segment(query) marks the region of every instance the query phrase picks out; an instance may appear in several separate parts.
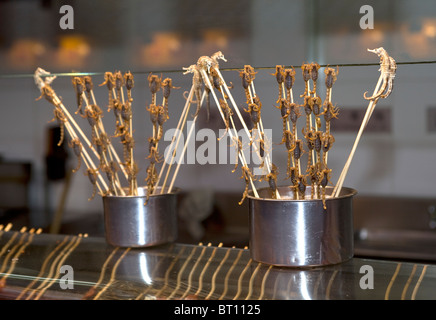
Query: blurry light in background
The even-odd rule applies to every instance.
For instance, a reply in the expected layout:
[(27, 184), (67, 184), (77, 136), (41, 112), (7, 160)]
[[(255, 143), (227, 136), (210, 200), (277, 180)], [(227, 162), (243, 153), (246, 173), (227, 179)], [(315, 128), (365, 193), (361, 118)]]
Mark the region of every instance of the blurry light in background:
[(47, 51), (45, 45), (37, 40), (22, 38), (14, 41), (9, 50), (7, 56), (9, 66), (18, 70), (23, 70), (31, 68), (38, 64), (39, 61)]

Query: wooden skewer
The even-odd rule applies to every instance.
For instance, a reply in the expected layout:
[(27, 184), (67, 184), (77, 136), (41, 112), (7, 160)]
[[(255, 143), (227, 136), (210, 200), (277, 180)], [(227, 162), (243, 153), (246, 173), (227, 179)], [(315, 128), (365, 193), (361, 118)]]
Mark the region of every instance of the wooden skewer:
[[(351, 151), (346, 163), (343, 169), (336, 185), (332, 193), (332, 197), (338, 197), (340, 193), (341, 189), (352, 160), (363, 132), (372, 114), (377, 102), (378, 102), (378, 98), (370, 101), (368, 106), (363, 120)], [(383, 79), (383, 75), (380, 75), (379, 79), (376, 86), (374, 90), (374, 96), (378, 91)]]

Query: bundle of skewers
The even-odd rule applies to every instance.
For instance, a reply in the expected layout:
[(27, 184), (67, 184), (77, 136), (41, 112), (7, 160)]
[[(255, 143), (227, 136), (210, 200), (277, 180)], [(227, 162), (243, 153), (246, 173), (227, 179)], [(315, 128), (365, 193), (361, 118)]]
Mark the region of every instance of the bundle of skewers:
[[(288, 199), (278, 192), (278, 168), (272, 161), (270, 144), (262, 120), (262, 102), (256, 91), (254, 82), (257, 73), (252, 66), (246, 65), (239, 72), (245, 97), (245, 106), (242, 110), (250, 115), (250, 122), (248, 126), (230, 91), (233, 86), (227, 84), (219, 68), (220, 60), (227, 62), (222, 52), (218, 51), (211, 56), (201, 56), (196, 63), (184, 68), (184, 75), (192, 74), (192, 85), (181, 114), (170, 147), (163, 160), (158, 147), (163, 134), (163, 126), (169, 118), (168, 101), (172, 87), (172, 79), (150, 74), (147, 79), (152, 98), (146, 109), (149, 113), (152, 126), (152, 134), (148, 139), (148, 165), (146, 172), (147, 201), (152, 194), (171, 193), (195, 125), (191, 126), (181, 152), (177, 152), (192, 103), (197, 107), (192, 120), (194, 125), (205, 100), (208, 116), (211, 96), (225, 125), (225, 135), (229, 136), (237, 156), (233, 173), (239, 168), (245, 186), (240, 205), (250, 193), (256, 198), (260, 198), (254, 181), (267, 181), (272, 199)], [(274, 73), (278, 86), (278, 96), (275, 107), (280, 110), (282, 125), (282, 139), (280, 143), (285, 145), (287, 154), (287, 165), (285, 179), (289, 179), (294, 200), (307, 199), (322, 199), (325, 209), (327, 197), (338, 197), (360, 138), (379, 99), (388, 97), (392, 90), (396, 71), (396, 61), (381, 47), (370, 51), (380, 56), (380, 77), (372, 96), (363, 95), (369, 102), (366, 114), (349, 157), (331, 195), (326, 195), (326, 187), (331, 181), (332, 171), (328, 166), (328, 154), (335, 140), (331, 132), (331, 121), (338, 117), (338, 109), (332, 102), (332, 90), (338, 75), (338, 68), (325, 67), (324, 72), (326, 91), (323, 101), (317, 90), (320, 65), (315, 62), (301, 65), (302, 76), (305, 86), (301, 104), (295, 101), (293, 91), (296, 75), (295, 69), (277, 65)], [(77, 98), (77, 109), (75, 114), (87, 119), (91, 129), (91, 141), (87, 138), (73, 117), (53, 90), (51, 84), (56, 77), (38, 67), (35, 73), (35, 82), (44, 98), (54, 106), (54, 119), (60, 123), (62, 134), (66, 128), (70, 138), (69, 144), (78, 160), (77, 171), (83, 162), (86, 167), (85, 173), (94, 187), (91, 200), (98, 190), (100, 195), (136, 195), (138, 187), (137, 176), (138, 168), (133, 156), (134, 144), (132, 121), (132, 90), (134, 86), (133, 75), (129, 72), (105, 72), (103, 84), (108, 88), (108, 111), (113, 111), (116, 129), (112, 136), (106, 132), (102, 120), (103, 112), (95, 100), (91, 76), (77, 77), (72, 79)], [(243, 151), (245, 147), (236, 128), (235, 117), (240, 121), (253, 155), (259, 159), (262, 174), (254, 174)], [(112, 144), (112, 138), (119, 138), (123, 148), (123, 160), (118, 156)], [(305, 124), (300, 133), (297, 120), (303, 117)], [(157, 100), (157, 93), (162, 89), (163, 100), (160, 105)], [(127, 182), (127, 189), (120, 181), (119, 171)], [(307, 153), (305, 166), (302, 162), (302, 155)], [(306, 186), (311, 186), (310, 193), (306, 193)], [(159, 173), (157, 167), (158, 162), (162, 163)], [(90, 154), (94, 155), (98, 162), (94, 162)], [(175, 162), (177, 167), (172, 171)]]
[[(115, 130), (113, 134), (106, 131), (103, 121), (104, 112), (97, 103), (94, 94), (94, 85), (91, 76), (72, 76), (72, 82), (77, 99), (77, 108), (75, 112), (70, 112), (57, 95), (50, 84), (57, 78), (39, 67), (34, 74), (35, 83), (42, 93), (38, 99), (43, 97), (53, 105), (54, 119), (58, 121), (61, 129), (61, 138), (59, 145), (63, 143), (65, 129), (69, 137), (69, 145), (77, 158), (77, 165), (73, 172), (77, 172), (84, 163), (86, 168), (84, 172), (88, 177), (93, 187), (93, 191), (89, 200), (93, 199), (98, 192), (101, 196), (138, 196), (138, 167), (134, 157), (135, 141), (133, 135), (132, 114), (132, 90), (134, 86), (134, 77), (130, 71), (123, 74), (119, 71), (113, 72), (104, 72), (104, 82), (99, 85), (106, 86), (108, 93), (108, 99), (107, 112), (113, 112), (115, 124)], [(168, 118), (168, 101), (173, 82), (169, 77), (163, 81), (156, 76), (150, 74), (148, 78), (150, 88), (152, 95), (152, 103), (147, 107), (153, 124), (153, 134), (149, 139), (149, 152), (150, 166), (147, 170), (146, 184), (148, 188), (147, 200), (156, 188), (156, 164), (159, 160), (158, 143), (162, 135), (163, 125)], [(86, 119), (91, 131), (89, 138), (76, 120), (77, 117)], [(119, 138), (123, 152), (122, 157), (119, 156), (113, 143), (113, 138)], [(156, 94), (162, 88), (164, 98), (161, 106), (156, 103)]]

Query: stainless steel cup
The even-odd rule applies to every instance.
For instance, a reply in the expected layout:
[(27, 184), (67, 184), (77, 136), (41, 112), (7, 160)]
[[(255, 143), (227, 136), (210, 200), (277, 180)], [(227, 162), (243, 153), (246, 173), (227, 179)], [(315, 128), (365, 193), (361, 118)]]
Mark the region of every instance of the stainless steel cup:
[(138, 188), (138, 196), (103, 196), (105, 234), (107, 242), (112, 245), (122, 247), (147, 247), (172, 242), (176, 240), (177, 236), (177, 198), (178, 188), (169, 193), (159, 194), (159, 187), (155, 195), (151, 195), (147, 203), (145, 205), (147, 188)]
[[(279, 187), (279, 192), (283, 199), (271, 199), (269, 188), (258, 189), (259, 199), (249, 195), (249, 205), (250, 251), (253, 260), (268, 264), (280, 266), (318, 266), (335, 264), (343, 262), (352, 258), (354, 249), (353, 232), (352, 198), (357, 192), (350, 188), (342, 188), (341, 193), (338, 197), (326, 199), (326, 209), (323, 208), (323, 203), (321, 199), (310, 200), (311, 187), (307, 187), (307, 200), (293, 200), (293, 191), (288, 187)], [(326, 194), (330, 196), (333, 187), (326, 187)]]

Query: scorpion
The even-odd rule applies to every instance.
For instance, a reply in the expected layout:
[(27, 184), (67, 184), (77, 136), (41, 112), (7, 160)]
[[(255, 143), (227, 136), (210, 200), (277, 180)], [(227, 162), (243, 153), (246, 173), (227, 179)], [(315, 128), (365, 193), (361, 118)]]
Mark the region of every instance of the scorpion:
[[(287, 164), (288, 170), (291, 166), (291, 161), (293, 154), (294, 149), (296, 148), (296, 144), (294, 142), (295, 138), (293, 134), (290, 130), (284, 130), (282, 139), (281, 144), (284, 142), (288, 153), (288, 157)], [(288, 177), (289, 175), (289, 170), (288, 172)]]
[[(306, 139), (306, 143), (309, 151), (308, 156), (308, 167), (312, 161), (312, 150), (314, 150), (315, 146), (314, 142), (316, 138), (315, 132), (312, 130), (306, 130), (305, 132), (303, 128), (303, 134)], [(309, 168), (309, 166), (307, 170), (308, 172)]]
[(155, 165), (154, 163), (150, 163), (146, 170), (147, 174), (145, 179), (147, 187), (147, 192), (146, 199), (144, 205), (146, 205), (148, 203), (150, 195), (154, 192), (155, 185), (158, 178), (158, 176)]
[(333, 118), (337, 118), (337, 117), (339, 113), (338, 108), (334, 107), (332, 103), (327, 100), (326, 101), (324, 104), (324, 110), (323, 112), (326, 125), (326, 133), (329, 134), (330, 134), (331, 121)]
[(318, 76), (318, 70), (320, 69), (320, 65), (317, 63), (311, 63), (310, 66), (310, 76), (313, 82), (313, 90), (309, 92), (312, 94), (315, 94), (316, 92), (316, 88)]
[(172, 79), (170, 78), (165, 78), (162, 82), (163, 96), (164, 100), (164, 104), (165, 112), (167, 119), (169, 119), (168, 104), (169, 97), (171, 92), (171, 89), (180, 89), (180, 87), (174, 87), (172, 84)]
[(331, 97), (331, 90), (334, 84), (337, 79), (337, 76), (339, 72), (338, 67), (335, 69), (328, 67), (324, 70), (325, 76), (325, 84), (327, 89), (326, 96), (326, 101), (330, 101)]
[(106, 161), (105, 156), (106, 151), (107, 151), (110, 141), (106, 134), (105, 133), (101, 133), (99, 137), (97, 137), (93, 138), (93, 142), (96, 147), (97, 153), (99, 155), (100, 159), (100, 166), (101, 168)]
[(69, 145), (73, 150), (73, 151), (77, 158), (77, 165), (75, 169), (73, 169), (73, 172), (77, 172), (80, 168), (81, 165), (81, 161), (82, 145), (78, 137), (75, 138), (70, 140)]
[(261, 116), (261, 107), (255, 103), (251, 103), (248, 105), (248, 109), (243, 108), (245, 112), (249, 113), (253, 124), (253, 129), (250, 129), (251, 133), (254, 128), (256, 131), (258, 128), (258, 124), (260, 120)]
[(302, 71), (303, 79), (305, 83), (305, 89), (304, 93), (299, 97), (303, 97), (310, 93), (308, 88), (309, 84), (309, 80), (311, 79), (311, 68), (312, 70), (311, 64), (303, 64), (301, 67)]
[(114, 76), (112, 72), (105, 72), (104, 77), (104, 82), (99, 85), (100, 86), (106, 85), (108, 89), (109, 94), (108, 101), (109, 101), (108, 110), (109, 112), (113, 107), (113, 99), (114, 101), (113, 94), (113, 89), (115, 85), (115, 80)]
[(133, 89), (134, 85), (134, 78), (133, 74), (129, 71), (124, 74), (124, 80), (127, 92), (128, 100), (129, 102), (133, 101), (133, 99), (131, 95), (131, 90)]
[(318, 182), (321, 187), (322, 193), (322, 197), (324, 211), (326, 208), (326, 196), (325, 189), (327, 185), (330, 181), (331, 177), (331, 171), (333, 170), (326, 168), (325, 168), (319, 171), (319, 178)]
[(380, 67), (379, 71), (381, 71), (381, 75), (383, 80), (383, 84), (377, 93), (372, 96), (367, 97), (367, 92), (364, 93), (364, 98), (367, 100), (375, 100), (379, 98), (385, 98), (389, 96), (393, 88), (393, 84), (396, 72), (397, 66), (396, 61), (391, 57), (388, 54), (384, 48), (380, 47), (372, 50), (368, 48), (368, 51), (377, 54), (380, 58)]
[(66, 117), (61, 108), (56, 106), (53, 110), (54, 114), (54, 118), (48, 122), (52, 122), (56, 120), (57, 119), (60, 126), (60, 139), (57, 145), (60, 146), (61, 146), (64, 140), (65, 131), (64, 127), (66, 122), (68, 121)]
[(296, 73), (294, 68), (292, 67), (288, 69), (285, 69), (284, 72), (284, 85), (287, 92), (286, 96), (287, 96), (288, 101), (291, 102), (291, 92), (295, 79), (295, 75)]
[(275, 69), (275, 73), (270, 74), (273, 75), (274, 75), (278, 84), (279, 90), (278, 100), (275, 102), (278, 103), (282, 97), (283, 93), (282, 91), (283, 87), (282, 85), (285, 81), (285, 78), (284, 67), (280, 65), (276, 65)]
[(272, 163), (270, 173), (269, 172), (266, 176), (266, 180), (268, 181), (269, 186), (271, 190), (271, 197), (272, 199), (276, 199), (277, 185), (277, 181), (278, 169), (274, 163)]
[(328, 132), (325, 132), (322, 138), (323, 159), (323, 161), (324, 165), (326, 162), (326, 157), (328, 152), (332, 146), (335, 141), (335, 139), (333, 135), (329, 134), (326, 133)]
[(158, 133), (157, 139), (158, 141), (162, 138), (163, 132), (163, 126), (165, 122), (166, 122), (168, 118), (167, 117), (166, 111), (164, 106), (159, 106), (161, 105), (157, 106), (157, 115)]
[(238, 166), (238, 163), (239, 155), (242, 151), (243, 148), (242, 143), (239, 137), (232, 137), (233, 141), (235, 142), (236, 152), (236, 156), (234, 170), (233, 168), (232, 172), (233, 174), (236, 170)]
[(116, 71), (114, 75), (115, 87), (117, 98), (120, 101), (122, 101), (121, 97), (121, 93), (122, 87), (124, 84), (124, 78), (120, 71)]
[(88, 105), (86, 107), (83, 115), (81, 115), (82, 118), (86, 118), (92, 129), (92, 136), (94, 137), (97, 131), (96, 127), (103, 113), (101, 109), (96, 105)]
[(249, 168), (246, 165), (241, 167), (242, 174), (241, 178), (243, 178), (245, 182), (245, 187), (242, 198), (239, 203), (240, 206), (244, 201), (248, 193), (249, 188), (250, 180), (254, 179), (253, 175)]
[(291, 189), (293, 189), (294, 193), (294, 199), (296, 199), (297, 198), (299, 181), (299, 169), (296, 167), (292, 167), (288, 168), (288, 174), (287, 178), (290, 178), (292, 186), (291, 185)]
[(305, 113), (306, 113), (306, 126), (307, 130), (310, 130), (311, 126), (310, 120), (310, 116), (313, 110), (313, 99), (309, 96), (305, 96), (304, 101), (304, 105), (303, 105)]
[(193, 78), (192, 82), (194, 93), (196, 98), (197, 108), (194, 116), (195, 118), (198, 114), (201, 107), (201, 90), (203, 85), (203, 81), (201, 75), (201, 74), (197, 66), (198, 65), (192, 65), (187, 68), (184, 67), (183, 69), (186, 70), (183, 74), (193, 73)]
[(305, 193), (307, 185), (306, 178), (306, 177), (302, 175), (298, 175), (298, 184), (297, 188), (299, 195), (303, 198), (301, 199), (305, 199)]

